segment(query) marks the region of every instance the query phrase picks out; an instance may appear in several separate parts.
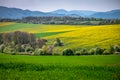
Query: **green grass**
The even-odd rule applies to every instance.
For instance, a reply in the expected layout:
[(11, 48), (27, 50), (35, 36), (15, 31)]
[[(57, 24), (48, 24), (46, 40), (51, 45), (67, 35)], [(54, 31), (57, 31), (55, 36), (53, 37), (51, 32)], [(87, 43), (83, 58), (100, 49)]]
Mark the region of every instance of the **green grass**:
[[(24, 30), (24, 29), (29, 29), (34, 27), (34, 28), (37, 27), (38, 25), (35, 24), (15, 23), (9, 25), (5, 25), (5, 26), (0, 26), (0, 32), (11, 32), (12, 31), (22, 30), (23, 29)], [(7, 23), (4, 23), (7, 24)], [(41, 25), (42, 26), (42, 25)], [(40, 27), (40, 26), (39, 26)]]
[(35, 33), (35, 35), (37, 38), (50, 36), (59, 34), (67, 32), (71, 32), (69, 31), (62, 31), (60, 32), (49, 32), (39, 33)]
[(44, 63), (49, 64), (68, 64), (83, 65), (94, 65), (92, 64), (99, 65), (107, 65), (120, 64), (119, 60), (120, 61), (119, 57), (120, 59), (120, 56), (112, 55), (106, 55), (108, 56), (104, 55), (100, 55), (84, 56), (31, 56), (21, 55), (23, 56), (19, 55), (12, 55), (0, 54), (0, 61), (1, 63), (4, 62), (2, 63), (7, 62), (23, 62), (28, 63), (43, 64), (43, 63), (46, 64)]
[(0, 80), (119, 80), (120, 78), (120, 56), (118, 55), (102, 55), (84, 56), (38, 56), (16, 55), (2, 54), (1, 52), (0, 57)]

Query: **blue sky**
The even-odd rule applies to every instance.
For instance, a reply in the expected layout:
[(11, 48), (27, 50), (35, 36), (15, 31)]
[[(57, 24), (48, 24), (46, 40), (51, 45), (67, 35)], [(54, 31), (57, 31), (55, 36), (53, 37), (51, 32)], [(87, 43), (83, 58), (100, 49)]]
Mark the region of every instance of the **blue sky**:
[(0, 0), (0, 6), (12, 7), (24, 9), (28, 9), (34, 11), (42, 11), (47, 12), (59, 9), (74, 10), (86, 10), (101, 11), (107, 11), (115, 9), (120, 9), (120, 0)]

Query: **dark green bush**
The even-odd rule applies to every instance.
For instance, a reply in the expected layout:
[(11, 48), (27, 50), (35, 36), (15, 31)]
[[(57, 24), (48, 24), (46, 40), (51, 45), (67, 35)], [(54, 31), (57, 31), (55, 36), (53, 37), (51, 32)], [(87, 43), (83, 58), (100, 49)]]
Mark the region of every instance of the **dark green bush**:
[(74, 55), (74, 53), (72, 49), (66, 48), (68, 49), (64, 49), (62, 52), (63, 55), (68, 55), (66, 56)]
[(96, 47), (95, 49), (95, 53), (93, 53), (97, 55), (98, 53), (99, 55), (103, 54), (103, 53), (105, 49), (99, 48), (101, 47)]

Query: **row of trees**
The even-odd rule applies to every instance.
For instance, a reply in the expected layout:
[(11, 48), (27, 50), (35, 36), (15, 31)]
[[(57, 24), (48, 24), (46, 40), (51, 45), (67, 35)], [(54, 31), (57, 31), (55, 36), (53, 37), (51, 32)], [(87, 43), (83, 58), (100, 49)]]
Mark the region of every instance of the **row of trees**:
[(89, 49), (85, 48), (79, 50), (65, 49), (63, 50), (62, 54), (65, 55), (103, 55), (116, 54), (120, 54), (120, 46), (118, 45), (114, 45), (116, 46), (111, 46), (107, 49), (106, 49), (99, 47), (92, 48), (88, 50)]
[(0, 22), (19, 22), (20, 20), (21, 19), (16, 19), (4, 18), (0, 18)]
[(35, 52), (35, 53), (39, 51), (40, 49), (44, 50), (44, 54), (46, 55), (48, 54), (52, 54), (52, 52), (53, 48), (59, 46), (63, 46), (63, 44), (58, 37), (57, 39), (56, 39), (52, 45), (46, 45), (47, 40), (45, 39), (38, 38), (38, 39), (36, 38), (34, 34), (25, 32), (17, 31), (13, 32), (5, 33), (0, 33), (0, 52), (5, 53), (14, 53), (12, 54), (16, 53), (25, 54), (30, 54)]
[(0, 22), (9, 22), (9, 21), (22, 23), (26, 23), (41, 24), (63, 24), (78, 25), (96, 25), (111, 24), (120, 24), (120, 19), (107, 19), (95, 18), (91, 18), (77, 17), (72, 17), (68, 16), (58, 17), (49, 16), (47, 17), (27, 17), (20, 19), (0, 19)]
[(54, 17), (50, 16), (52, 17), (26, 17), (20, 20), (19, 22), (27, 23), (42, 24), (68, 24), (72, 25), (70, 24), (75, 25), (96, 25), (111, 24), (119, 24), (120, 23), (120, 19), (107, 19), (95, 18), (91, 18), (77, 17), (71, 17), (67, 16), (61, 17)]
[(72, 55), (99, 55), (106, 54), (104, 55), (111, 54), (120, 54), (120, 46), (118, 45), (114, 46), (110, 46), (110, 48), (108, 49), (104, 49), (97, 46), (97, 47), (89, 49), (89, 50), (86, 48), (85, 48), (78, 50), (73, 50), (68, 48), (63, 50), (63, 51), (60, 52), (59, 48), (62, 46), (64, 46), (62, 41), (58, 38), (56, 38), (56, 39), (53, 43), (52, 45), (48, 45), (46, 44), (47, 40), (45, 39), (36, 39), (35, 35), (31, 33), (16, 31), (14, 32), (4, 33), (0, 33), (0, 52), (4, 53), (21, 54), (39, 55), (62, 55), (60, 54), (69, 56)]
[[(57, 52), (52, 51), (52, 48), (51, 50), (51, 54), (46, 54), (49, 55), (58, 55), (69, 56), (78, 55), (76, 56), (83, 55), (105, 55), (116, 54), (120, 54), (120, 46), (118, 45), (114, 45), (116, 46), (111, 46), (107, 49), (106, 49), (99, 47), (95, 47), (90, 49), (84, 48), (79, 50), (75, 50), (68, 48), (65, 49), (61, 52), (55, 53)], [(45, 55), (47, 50), (46, 48), (41, 48), (43, 49), (36, 49), (36, 52), (35, 50), (34, 55)]]

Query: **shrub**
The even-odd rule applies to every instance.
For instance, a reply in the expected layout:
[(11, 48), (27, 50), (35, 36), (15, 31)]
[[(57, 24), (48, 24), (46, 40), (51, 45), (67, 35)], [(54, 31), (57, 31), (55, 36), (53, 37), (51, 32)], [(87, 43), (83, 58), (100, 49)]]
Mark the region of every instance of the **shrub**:
[(80, 55), (82, 53), (79, 51), (75, 51), (75, 55)]
[(43, 44), (42, 49), (44, 53), (45, 55), (47, 51), (47, 46), (45, 44), (44, 46)]
[(112, 54), (107, 50), (104, 50), (103, 54), (106, 55)]
[(80, 50), (80, 55), (88, 55), (88, 52), (86, 48), (84, 48)]
[(37, 48), (41, 48), (45, 45), (46, 45), (47, 40), (45, 39), (37, 39), (36, 42), (36, 46)]
[(44, 55), (44, 51), (41, 49), (36, 49), (34, 53), (34, 55), (40, 56), (38, 55)]
[(62, 52), (63, 55), (68, 55), (66, 56), (74, 55), (73, 50), (68, 48), (66, 50), (65, 48)]
[(95, 53), (95, 49), (93, 48), (88, 51), (89, 55), (94, 55)]
[(99, 48), (101, 47), (96, 47), (95, 50), (95, 54), (99, 54), (99, 55), (103, 54), (103, 53), (105, 49)]
[(13, 48), (9, 47), (5, 47), (3, 51), (5, 53), (13, 53), (11, 54), (16, 53), (16, 50)]
[(114, 48), (115, 52), (120, 52), (120, 46), (119, 45), (115, 45)]
[(48, 46), (46, 51), (46, 55), (52, 55), (53, 49), (53, 47), (52, 46)]
[(21, 45), (19, 44), (18, 43), (15, 47), (15, 48), (17, 52), (21, 52)]
[(53, 44), (54, 47), (57, 47), (58, 45), (59, 44), (55, 41)]
[(27, 46), (23, 44), (22, 46), (21, 44), (21, 52), (25, 52), (26, 47)]
[(55, 55), (57, 56), (60, 55), (62, 54), (59, 52), (61, 52), (59, 47), (54, 47), (52, 52), (54, 56)]
[(2, 43), (0, 46), (0, 52), (2, 52), (2, 54), (5, 47), (4, 43), (3, 45)]
[(26, 52), (30, 53), (34, 51), (34, 49), (32, 47), (28, 46), (25, 48), (25, 52)]
[(63, 46), (63, 44), (59, 38), (56, 38), (56, 40), (53, 44), (54, 47), (59, 46)]
[(110, 46), (108, 50), (110, 54), (113, 54), (115, 51), (114, 47), (112, 46)]

